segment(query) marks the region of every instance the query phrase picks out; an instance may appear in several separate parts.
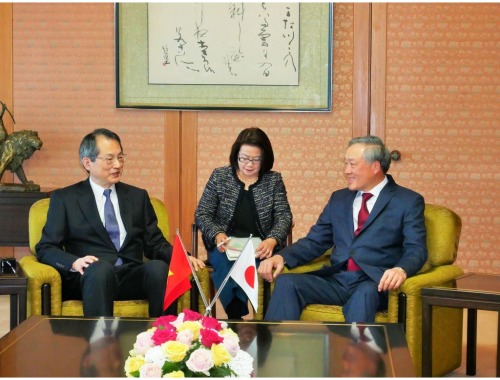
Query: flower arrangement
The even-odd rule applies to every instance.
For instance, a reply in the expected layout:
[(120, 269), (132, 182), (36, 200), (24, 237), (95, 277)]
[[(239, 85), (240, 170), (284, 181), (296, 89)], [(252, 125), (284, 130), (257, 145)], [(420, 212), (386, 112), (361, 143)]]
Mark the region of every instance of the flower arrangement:
[(229, 328), (226, 322), (221, 322), (211, 317), (205, 317), (198, 313), (186, 309), (176, 317), (171, 315), (159, 317), (150, 329), (137, 335), (136, 341), (125, 363), (124, 369), (127, 377), (250, 377), (253, 371), (253, 358), (239, 347), (239, 339), (237, 334)]

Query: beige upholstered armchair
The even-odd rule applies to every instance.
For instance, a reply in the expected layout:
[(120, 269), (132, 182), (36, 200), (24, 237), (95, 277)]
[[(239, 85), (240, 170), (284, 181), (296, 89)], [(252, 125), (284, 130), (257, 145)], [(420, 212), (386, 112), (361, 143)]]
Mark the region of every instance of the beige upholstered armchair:
[[(83, 309), (82, 302), (78, 300), (69, 300), (62, 302), (61, 283), (59, 272), (52, 267), (38, 262), (35, 251), (35, 247), (41, 237), (42, 230), (46, 222), (50, 199), (43, 199), (34, 203), (30, 209), (29, 216), (29, 239), (31, 255), (21, 258), (20, 264), (28, 280), (28, 315), (83, 316)], [(127, 300), (125, 301), (115, 301), (114, 308), (114, 316), (125, 317), (148, 317), (148, 300)], [(157, 216), (159, 227), (165, 236), (169, 237), (169, 221), (168, 214), (164, 205), (159, 199), (151, 198), (152, 204)], [(186, 292), (178, 301), (178, 310), (181, 311), (185, 308), (191, 308), (190, 292)], [(208, 288), (208, 284), (203, 284), (203, 280), (209, 276), (199, 276), (203, 286)]]
[[(427, 232), (428, 260), (418, 274), (407, 279), (398, 290), (390, 292), (388, 310), (377, 313), (376, 322), (397, 323), (403, 323), (406, 331), (406, 337), (417, 375), (421, 375), (422, 302), (419, 289), (446, 282), (450, 282), (464, 273), (455, 263), (461, 230), (461, 219), (456, 213), (445, 207), (429, 204), (425, 205), (425, 221)], [(462, 343), (462, 309), (435, 307), (433, 314), (433, 341), (432, 345), (433, 361), (433, 376), (441, 376), (459, 367), (461, 363)], [(317, 305), (308, 305), (302, 313), (301, 320), (340, 322), (345, 322), (341, 306)], [(286, 272), (300, 273), (312, 271), (330, 263), (329, 259), (330, 251), (309, 265), (302, 266)]]

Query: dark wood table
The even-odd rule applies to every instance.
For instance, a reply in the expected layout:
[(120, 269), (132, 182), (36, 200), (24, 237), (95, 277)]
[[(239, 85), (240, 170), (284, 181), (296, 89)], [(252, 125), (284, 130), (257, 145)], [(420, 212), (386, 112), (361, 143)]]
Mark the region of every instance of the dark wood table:
[[(239, 334), (241, 348), (254, 357), (254, 377), (328, 377), (351, 376), (362, 377), (372, 375), (383, 377), (415, 377), (415, 370), (407, 346), (402, 324), (378, 324), (360, 326), (368, 328), (374, 338), (372, 341), (376, 346), (355, 342), (351, 336), (351, 325), (293, 321), (292, 323), (244, 322), (229, 322), (229, 327)], [(93, 340), (98, 319), (34, 316), (27, 320), (0, 339), (0, 377), (124, 377), (124, 364), (138, 334), (150, 328), (154, 319), (119, 318), (113, 348), (108, 347)], [(363, 363), (367, 364), (364, 372), (355, 372), (363, 369)], [(368, 372), (371, 367), (375, 372)]]
[[(428, 288), (422, 288), (421, 292), (422, 300), (422, 377), (432, 377), (432, 357), (431, 353), (432, 343), (432, 306), (439, 306), (467, 309), (467, 351), (466, 374), (472, 376), (476, 374), (477, 321), (477, 310), (487, 310), (500, 312), (500, 280), (500, 275), (478, 274), (470, 273), (456, 279), (449, 286), (435, 286)], [(496, 376), (500, 377), (500, 313), (499, 314), (499, 327), (497, 337), (497, 361)]]
[(12, 329), (25, 320), (27, 313), (27, 279), (19, 264), (16, 261), (16, 272), (11, 274), (0, 273), (0, 295), (10, 295), (10, 329)]
[(52, 189), (42, 189), (42, 191), (30, 192), (22, 192), (0, 191), (0, 247), (10, 247), (29, 246), (29, 239), (28, 220), (29, 210), (33, 203), (41, 199), (50, 197)]

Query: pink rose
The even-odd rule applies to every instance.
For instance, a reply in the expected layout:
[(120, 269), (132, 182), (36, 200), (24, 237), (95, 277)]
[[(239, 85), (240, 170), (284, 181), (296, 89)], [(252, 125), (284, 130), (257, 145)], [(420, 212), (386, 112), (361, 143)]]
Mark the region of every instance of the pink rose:
[(192, 331), (188, 329), (178, 332), (176, 340), (189, 346), (191, 346), (194, 337)]
[(165, 329), (157, 328), (153, 334), (152, 338), (153, 342), (157, 345), (160, 345), (168, 341), (176, 340), (177, 334), (175, 330), (173, 329)]
[(202, 319), (203, 316), (197, 312), (186, 309), (183, 310), (184, 316), (184, 321), (197, 321), (201, 319)]
[(201, 329), (200, 333), (201, 337), (201, 343), (206, 347), (210, 348), (213, 344), (217, 344), (223, 342), (224, 339), (215, 331), (210, 329)]
[(153, 326), (158, 327), (160, 326), (167, 327), (171, 325), (169, 324), (177, 319), (177, 316), (169, 315), (165, 316), (162, 316), (156, 319), (154, 323), (153, 322)]
[(134, 355), (144, 355), (150, 348), (154, 346), (154, 343), (152, 339), (152, 333), (147, 331), (139, 334), (137, 337), (133, 347), (134, 351)]
[(206, 349), (200, 348), (192, 353), (186, 363), (186, 367), (193, 372), (201, 372), (208, 376), (210, 376), (209, 371), (214, 365), (211, 351)]
[(162, 368), (158, 365), (151, 363), (145, 363), (140, 369), (140, 377), (155, 378), (161, 378), (162, 376)]
[(239, 350), (240, 350), (239, 343), (237, 336), (225, 336), (224, 338), (223, 345), (228, 351), (232, 357), (235, 357)]
[(210, 317), (204, 317), (202, 321), (202, 326), (209, 329), (213, 329), (218, 331), (222, 329), (221, 324), (216, 318)]

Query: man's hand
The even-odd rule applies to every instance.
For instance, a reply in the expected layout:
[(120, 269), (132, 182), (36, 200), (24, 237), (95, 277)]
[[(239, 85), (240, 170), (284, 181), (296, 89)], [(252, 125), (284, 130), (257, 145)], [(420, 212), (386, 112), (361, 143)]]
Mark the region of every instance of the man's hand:
[[(269, 282), (273, 282), (276, 277), (280, 274), (284, 267), (284, 260), (282, 256), (277, 254), (261, 262), (259, 266), (258, 271), (259, 275), (265, 280)], [(273, 272), (274, 269), (274, 274)]]
[(72, 269), (77, 272), (78, 272), (83, 275), (85, 269), (91, 264), (96, 261), (98, 261), (98, 258), (94, 256), (90, 255), (77, 259), (72, 265)]
[(204, 262), (192, 256), (190, 256), (188, 257), (193, 267), (196, 272), (200, 269), (205, 267), (206, 266)]
[(277, 244), (277, 243), (276, 239), (272, 238), (268, 238), (268, 239), (263, 240), (259, 245), (255, 251), (256, 256), (255, 257), (262, 260), (271, 257), (274, 249)]
[(406, 280), (407, 276), (406, 272), (400, 267), (396, 267), (391, 269), (386, 270), (383, 275), (378, 286), (378, 291), (384, 291), (396, 289)]

